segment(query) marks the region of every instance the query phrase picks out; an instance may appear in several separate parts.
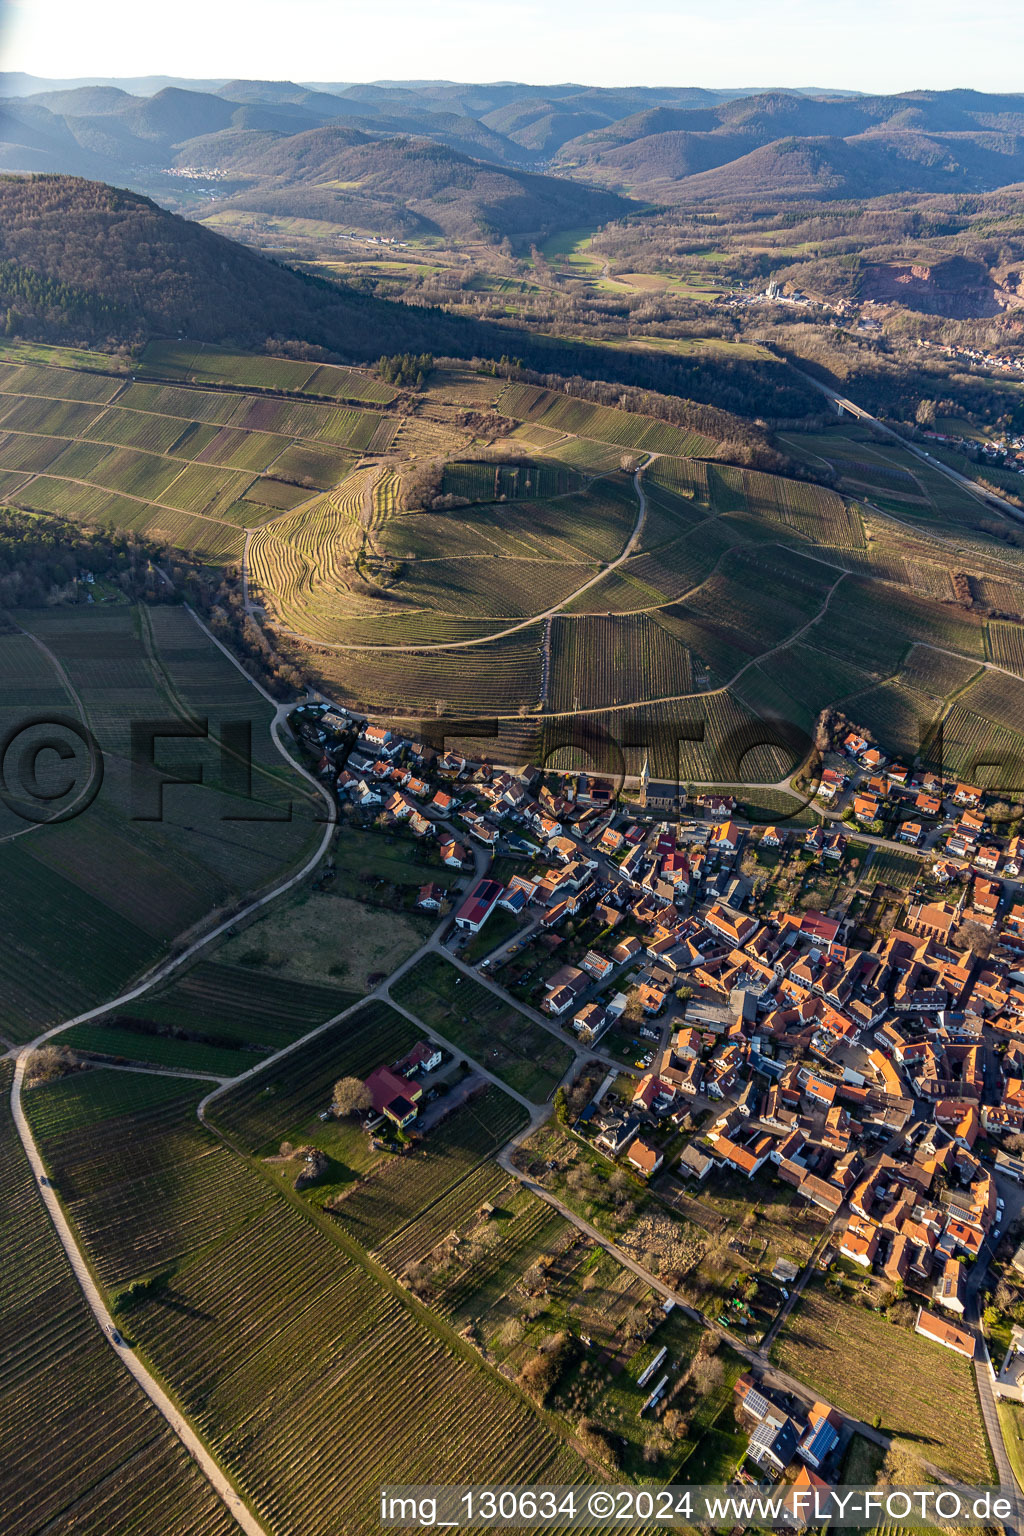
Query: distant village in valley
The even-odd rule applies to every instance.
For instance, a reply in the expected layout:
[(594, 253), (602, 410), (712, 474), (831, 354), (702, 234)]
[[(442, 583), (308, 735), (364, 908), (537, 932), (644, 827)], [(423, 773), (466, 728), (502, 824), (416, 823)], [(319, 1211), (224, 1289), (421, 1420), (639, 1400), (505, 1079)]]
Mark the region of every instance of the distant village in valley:
[[(988, 1366), (996, 1394), (1024, 1402), (1024, 1245), (1017, 1249), (1024, 1180), (1024, 846), (1010, 807), (982, 787), (898, 763), (845, 720), (831, 743), (803, 824), (755, 825), (729, 791), (701, 793), (642, 774), (620, 794), (601, 776), (500, 767), (441, 750), (318, 701), (297, 707), (290, 722), (348, 819), (420, 845), (424, 866), (461, 880), (426, 878), (409, 903), (444, 920), (442, 945), (535, 1020), (592, 1055), (589, 1068), (555, 1097), (560, 1120), (573, 1139), (683, 1210), (721, 1182), (779, 1180), (822, 1225), (811, 1258), (777, 1260), (766, 1280), (773, 1300), (748, 1307), (726, 1300), (720, 1322), (755, 1344), (776, 1329), (813, 1269), (881, 1308), (898, 1304), (906, 1326), (939, 1348)], [(748, 1374), (738, 1382), (736, 1412), (750, 1433), (749, 1461), (779, 1476), (795, 1459), (807, 1487), (829, 1463), (841, 1420), (826, 1404), (786, 1408)], [(367, 1081), (373, 1123), (415, 1133), (422, 1084), (443, 1054), (426, 1038), (402, 1063), (383, 1062)], [(546, 1168), (526, 1147), (519, 1166), (544, 1180)]]

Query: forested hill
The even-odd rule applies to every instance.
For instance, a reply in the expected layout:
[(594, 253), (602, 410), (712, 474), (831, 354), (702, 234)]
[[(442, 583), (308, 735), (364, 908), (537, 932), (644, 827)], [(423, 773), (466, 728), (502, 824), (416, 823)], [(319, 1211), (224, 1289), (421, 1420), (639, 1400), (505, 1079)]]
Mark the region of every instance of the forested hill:
[(433, 311), (399, 307), (293, 271), (205, 228), (166, 211), (142, 195), (74, 177), (0, 177), (0, 297), (8, 330), (45, 340), (103, 347), (180, 334), (260, 348), (268, 338), (298, 338), (358, 361), (401, 350), (464, 351), (468, 342), (467, 323)]
[(588, 346), (364, 295), (341, 284), (303, 274), (165, 210), (142, 195), (77, 178), (49, 176), (0, 178), (0, 320), (10, 335), (108, 350), (154, 338), (177, 336), (262, 350), (267, 343), (298, 342), (321, 349), (342, 361), (365, 362), (400, 352), (498, 359), (507, 354), (544, 373), (607, 380), (689, 399), (746, 417), (795, 417), (819, 411), (819, 397), (782, 364), (748, 359), (724, 360)]
[(343, 227), (350, 225), (410, 238), (442, 232), (451, 239), (509, 238), (521, 244), (544, 238), (560, 230), (603, 223), (629, 212), (630, 204), (616, 194), (525, 170), (486, 163), (426, 138), (371, 135), (350, 127), (327, 125), (307, 132), (281, 136), (242, 132), (194, 141), (191, 152), (204, 163), (214, 163), (247, 182), (236, 198), (229, 197), (222, 206), (291, 217), (312, 218)]

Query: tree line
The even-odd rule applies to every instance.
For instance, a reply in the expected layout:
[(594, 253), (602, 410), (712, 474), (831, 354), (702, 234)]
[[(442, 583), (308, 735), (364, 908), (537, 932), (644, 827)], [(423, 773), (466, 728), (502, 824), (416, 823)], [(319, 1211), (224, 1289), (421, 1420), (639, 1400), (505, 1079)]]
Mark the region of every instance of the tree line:
[(19, 335), (45, 341), (110, 349), (123, 345), (139, 346), (152, 337), (175, 336), (256, 349), (302, 340), (340, 362), (375, 363), (383, 356), (432, 354), (496, 360), (511, 352), (539, 373), (608, 381), (705, 404), (743, 416), (793, 419), (817, 413), (817, 394), (777, 364), (759, 358), (635, 351), (525, 331), (512, 322), (479, 321), (435, 307), (384, 301), (323, 277), (301, 273), (162, 209), (146, 197), (68, 176), (0, 177), (0, 313), (14, 312)]
[(127, 597), (159, 596), (159, 580), (151, 563), (156, 549), (133, 533), (90, 529), (49, 516), (5, 507), (0, 508), (0, 606), (7, 608), (36, 608), (59, 603), (73, 603), (87, 600), (92, 584), (87, 577), (114, 582)]

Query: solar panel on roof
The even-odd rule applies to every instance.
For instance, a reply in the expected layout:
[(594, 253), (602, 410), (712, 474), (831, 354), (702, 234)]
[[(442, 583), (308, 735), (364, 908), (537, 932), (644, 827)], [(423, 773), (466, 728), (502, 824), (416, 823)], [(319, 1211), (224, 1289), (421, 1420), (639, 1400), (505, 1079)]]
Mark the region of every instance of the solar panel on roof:
[(836, 1429), (828, 1420), (824, 1420), (818, 1427), (811, 1438), (805, 1442), (805, 1446), (809, 1453), (819, 1461), (823, 1461), (838, 1442), (838, 1433)]
[(746, 1395), (743, 1406), (753, 1415), (763, 1419), (771, 1407), (769, 1400), (761, 1393), (752, 1389)]

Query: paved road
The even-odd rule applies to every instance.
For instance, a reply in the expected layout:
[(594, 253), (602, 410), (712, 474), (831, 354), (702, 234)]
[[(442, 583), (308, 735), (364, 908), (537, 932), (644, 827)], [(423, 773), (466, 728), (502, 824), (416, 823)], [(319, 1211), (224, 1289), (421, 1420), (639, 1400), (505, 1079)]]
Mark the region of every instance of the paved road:
[[(765, 1384), (783, 1394), (791, 1395), (808, 1407), (826, 1400), (817, 1392), (767, 1361), (759, 1351), (754, 1350), (740, 1338), (711, 1320), (691, 1305), (676, 1291), (634, 1259), (618, 1245), (570, 1208), (555, 1195), (517, 1168), (513, 1160), (514, 1150), (531, 1134), (529, 1129), (522, 1132), (498, 1154), (497, 1160), (502, 1167), (535, 1195), (544, 1200), (595, 1243), (603, 1248), (628, 1270), (642, 1280), (656, 1293), (669, 1300), (694, 1321), (726, 1342), (754, 1369)], [(880, 1446), (888, 1447), (890, 1437), (868, 1424), (842, 1414), (852, 1427)]]
[(486, 954), (479, 963), (486, 963), (492, 966), (499, 963), (514, 949), (525, 947), (534, 937), (540, 929), (540, 917), (535, 917), (529, 921), (506, 941)]
[(1020, 1490), (1006, 1448), (998, 1412), (987, 1346), (981, 1322), (980, 1307), (980, 1293), (987, 1277), (990, 1246), (986, 1240), (975, 1264), (970, 1268), (965, 1289), (965, 1306), (964, 1321), (977, 1333), (980, 1349), (973, 1363), (981, 1410), (997, 1470), (1001, 1488), (1016, 1496)]
[[(296, 771), (302, 774), (326, 802), (330, 813), (317, 846), (298, 871), (189, 945), (184, 951), (151, 971), (138, 985), (121, 995), (46, 1031), (16, 1051), (11, 1097), (12, 1118), (37, 1181), (43, 1180), (45, 1169), (22, 1106), (22, 1089), (27, 1062), (34, 1051), (74, 1025), (87, 1022), (148, 992), (234, 926), (240, 919), (264, 907), (300, 883), (320, 861), (333, 835), (334, 804), (326, 788), (295, 761), (279, 733), (283, 718), (290, 706), (279, 705), (240, 665), (236, 658), (212, 634), (190, 608), (194, 621), (276, 710), (269, 729), (276, 747)], [(264, 1528), (242, 1502), (228, 1478), (175, 1407), (152, 1374), (132, 1351), (112, 1339), (113, 1320), (98, 1290), (53, 1190), (39, 1181), (40, 1195), (85, 1297), (107, 1341), (206, 1474), (211, 1484), (248, 1536), (267, 1536)]]
[[(530, 1115), (531, 1129), (548, 1117), (549, 1110), (546, 1105), (540, 1105), (513, 1089), (489, 1068), (472, 1057), (467, 1055), (463, 1049), (442, 1037), (436, 1037), (459, 1057), (466, 1060), (480, 1076), (499, 1087), (508, 1095), (516, 1100)], [(423, 1023), (416, 1014), (389, 996), (385, 990), (382, 994), (382, 999), (409, 1021), (426, 1033), (437, 1033), (433, 1031), (428, 1032)]]
[(898, 442), (900, 446), (983, 502), (998, 505), (1001, 510), (1018, 522), (1024, 521), (1024, 513), (1020, 508), (1005, 500), (993, 489), (981, 486), (952, 467), (937, 459), (919, 445), (888, 426), (865, 409), (836, 391), (830, 386), (795, 367), (794, 372), (856, 418), (868, 422), (880, 433)]
[[(279, 732), (289, 706), (279, 705), (263, 690), (193, 614), (194, 619), (232, 662), (275, 708), (270, 734), (283, 757), (312, 783), (332, 812), (317, 849), (297, 873), (206, 934), (122, 996), (54, 1027), (17, 1052), (11, 1099), (13, 1119), (40, 1187), (40, 1194), (91, 1310), (112, 1348), (207, 1475), (214, 1488), (249, 1536), (267, 1536), (262, 1526), (241, 1501), (232, 1484), (142, 1362), (128, 1348), (113, 1341), (114, 1322), (101, 1297), (53, 1190), (43, 1182), (45, 1170), (22, 1106), (21, 1095), (26, 1065), (32, 1051), (74, 1025), (97, 1017), (146, 993), (232, 927), (240, 919), (290, 890), (317, 865), (333, 834), (334, 803), (327, 789), (297, 764)], [(430, 1028), (390, 996), (392, 986), (428, 953), (441, 953), (457, 968), (560, 1040), (573, 1054), (565, 1079), (571, 1078), (584, 1059), (600, 1058), (616, 1073), (622, 1066), (603, 1052), (576, 1045), (540, 1013), (515, 1001), (505, 990), (449, 953), (440, 942), (441, 927), (365, 998), (234, 1079), (218, 1079), (198, 1108), (202, 1120), (208, 1104), (230, 1088), (305, 1045), (375, 997), (387, 1002), (428, 1034), (467, 1060), (482, 1077), (499, 1085), (526, 1108), (530, 1120), (525, 1130), (497, 1156), (500, 1165), (659, 1294), (677, 1304), (690, 1317), (728, 1342), (766, 1384), (809, 1405), (818, 1397), (802, 1383), (767, 1362), (764, 1350), (754, 1351), (744, 1341), (709, 1320), (613, 1242), (516, 1167), (511, 1157), (515, 1147), (548, 1117), (548, 1109), (511, 1090), (491, 1070)], [(1001, 1481), (1005, 1487), (1015, 1487), (996, 1415), (992, 1423), (991, 1383), (979, 1373), (979, 1391)], [(888, 1445), (887, 1436), (858, 1420), (852, 1427), (880, 1445)], [(473, 847), (477, 874), (486, 858), (484, 851)]]
[(430, 943), (429, 948), (442, 955), (462, 972), (553, 1036), (580, 1061), (597, 1059), (616, 1071), (636, 1076), (637, 1070), (626, 1065), (599, 1047), (582, 1045), (574, 1041), (558, 1026), (533, 1007), (516, 999), (502, 986), (455, 956), (435, 937)]
[(21, 1089), (28, 1055), (23, 1052), (17, 1061), (11, 1099), (14, 1121), (36, 1180), (39, 1192), (83, 1294), (100, 1327), (106, 1341), (200, 1467), (219, 1496), (248, 1536), (267, 1536), (264, 1527), (245, 1505), (222, 1469), (143, 1363), (120, 1338), (115, 1322), (94, 1281), (55, 1193), (46, 1180), (45, 1169), (29, 1127), (21, 1100)]
[[(497, 1157), (499, 1164), (526, 1188), (553, 1207), (567, 1220), (665, 1299), (670, 1300), (691, 1319), (726, 1342), (749, 1365), (757, 1380), (765, 1387), (781, 1396), (789, 1395), (808, 1409), (819, 1402), (831, 1407), (851, 1430), (884, 1449), (888, 1449), (892, 1438), (883, 1431), (842, 1411), (819, 1392), (769, 1362), (761, 1351), (752, 1349), (742, 1340), (695, 1309), (677, 1293), (549, 1191), (518, 1169), (512, 1160), (514, 1149), (531, 1134), (529, 1128), (519, 1134)], [(1016, 1486), (1007, 1458), (1005, 1464), (1010, 1479), (1005, 1481), (1001, 1457), (1006, 1458), (997, 1418), (994, 1432), (990, 1429), (1001, 1488), (1016, 1494)], [(924, 1459), (922, 1465), (927, 1473), (943, 1484), (971, 1492), (939, 1468)], [(1017, 1527), (1008, 1521), (1003, 1527), (1008, 1536), (1018, 1536)], [(810, 1264), (804, 1273), (805, 1280), (810, 1271)]]

